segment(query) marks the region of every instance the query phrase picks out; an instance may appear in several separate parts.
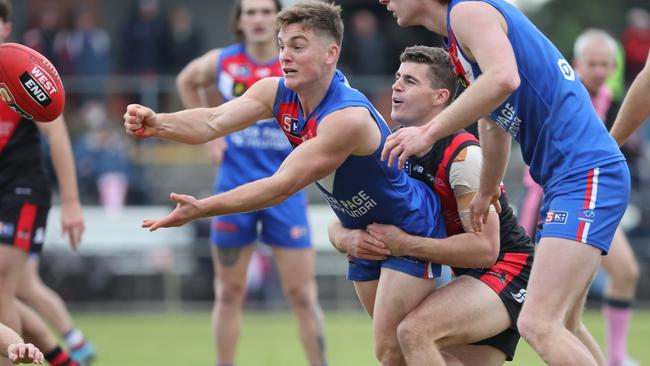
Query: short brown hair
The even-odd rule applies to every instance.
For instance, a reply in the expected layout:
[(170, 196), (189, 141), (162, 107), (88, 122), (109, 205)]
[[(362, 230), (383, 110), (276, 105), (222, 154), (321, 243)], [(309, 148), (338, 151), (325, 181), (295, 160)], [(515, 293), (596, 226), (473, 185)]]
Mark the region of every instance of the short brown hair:
[(458, 88), (458, 80), (453, 70), (447, 51), (439, 47), (417, 46), (413, 46), (405, 49), (400, 57), (400, 63), (409, 62), (421, 64), (425, 64), (429, 66), (429, 76), (432, 88), (443, 88), (449, 90), (450, 94), (450, 103), (456, 93)]
[(11, 5), (9, 1), (10, 0), (0, 0), (0, 19), (4, 22), (8, 22), (9, 20), (10, 15), (11, 11)]
[[(237, 42), (244, 42), (245, 40), (244, 34), (238, 27), (238, 23), (241, 17), (242, 13), (242, 4), (243, 0), (235, 0), (234, 8), (231, 14), (231, 21), (230, 25), (231, 27), (231, 31), (235, 37)], [(280, 0), (272, 0), (274, 3), (276, 8), (276, 12), (280, 12), (282, 9), (282, 4)]]
[(292, 24), (300, 24), (306, 29), (316, 32), (322, 32), (332, 37), (340, 47), (342, 43), (344, 26), (341, 17), (341, 7), (332, 3), (327, 3), (314, 0), (302, 1), (280, 12), (276, 18), (276, 23), (279, 28)]

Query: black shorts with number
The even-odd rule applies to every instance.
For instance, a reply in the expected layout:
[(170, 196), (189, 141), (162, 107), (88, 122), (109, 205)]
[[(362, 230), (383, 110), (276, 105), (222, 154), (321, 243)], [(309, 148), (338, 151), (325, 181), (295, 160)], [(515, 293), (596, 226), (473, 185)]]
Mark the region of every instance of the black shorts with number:
[(505, 306), (512, 321), (510, 328), (495, 336), (476, 343), (478, 345), (489, 345), (502, 351), (506, 356), (508, 361), (512, 361), (520, 335), (516, 327), (518, 317), (526, 296), (526, 289), (531, 271), (534, 254), (534, 248), (530, 247), (522, 252), (509, 252), (500, 254), (498, 260), (492, 267), (484, 269), (454, 269), (457, 276), (465, 275), (473, 277), (485, 283), (499, 295)]
[(24, 176), (19, 181), (15, 181), (0, 187), (0, 244), (12, 246), (23, 251), (34, 253), (40, 253), (44, 240), (47, 217), (50, 207), (50, 194), (49, 184), (43, 182), (43, 176), (36, 175), (31, 178)]

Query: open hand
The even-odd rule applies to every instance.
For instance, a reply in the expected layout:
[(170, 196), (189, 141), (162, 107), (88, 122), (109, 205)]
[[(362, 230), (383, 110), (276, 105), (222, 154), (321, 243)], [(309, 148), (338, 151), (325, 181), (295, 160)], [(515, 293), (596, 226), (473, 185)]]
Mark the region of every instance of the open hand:
[(158, 219), (148, 219), (143, 221), (142, 227), (154, 231), (162, 227), (176, 227), (181, 226), (200, 217), (204, 214), (204, 210), (202, 207), (201, 202), (192, 196), (173, 193), (170, 194), (170, 199), (177, 203), (176, 208), (169, 214), (165, 217)]
[(403, 169), (405, 162), (411, 156), (415, 156), (420, 155), (428, 151), (433, 145), (434, 141), (430, 141), (424, 126), (420, 127), (408, 127), (399, 129), (398, 131), (388, 136), (381, 154), (381, 161), (388, 160), (387, 165), (392, 167), (397, 158), (398, 169)]
[(490, 205), (494, 205), (498, 214), (501, 212), (501, 207), (499, 201), (501, 193), (500, 188), (497, 186), (493, 192), (489, 193), (482, 193), (480, 189), (469, 204), (470, 213), (470, 217), (473, 229), (476, 232), (480, 232), (482, 228), (482, 224), (486, 224), (488, 219)]

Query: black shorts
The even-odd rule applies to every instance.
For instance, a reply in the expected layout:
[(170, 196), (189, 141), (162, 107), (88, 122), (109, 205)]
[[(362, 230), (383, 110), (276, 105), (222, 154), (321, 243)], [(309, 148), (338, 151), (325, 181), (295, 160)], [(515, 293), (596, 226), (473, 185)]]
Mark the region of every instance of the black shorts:
[(518, 316), (520, 312), (526, 296), (526, 289), (532, 266), (534, 255), (534, 248), (531, 247), (529, 251), (518, 253), (504, 253), (500, 255), (496, 263), (491, 267), (487, 269), (473, 269), (457, 271), (456, 275), (467, 275), (478, 279), (486, 284), (497, 293), (503, 302), (507, 310), (512, 321), (511, 327), (503, 332), (495, 336), (476, 343), (476, 344), (493, 346), (506, 354), (508, 362), (512, 360), (520, 337), (519, 333), (516, 327)]
[(45, 203), (43, 197), (47, 192), (38, 192), (28, 191), (32, 188), (24, 187), (18, 187), (24, 190), (4, 191), (0, 196), (0, 244), (12, 246), (20, 250), (32, 253), (40, 253), (44, 242), (47, 217), (50, 207), (49, 201)]

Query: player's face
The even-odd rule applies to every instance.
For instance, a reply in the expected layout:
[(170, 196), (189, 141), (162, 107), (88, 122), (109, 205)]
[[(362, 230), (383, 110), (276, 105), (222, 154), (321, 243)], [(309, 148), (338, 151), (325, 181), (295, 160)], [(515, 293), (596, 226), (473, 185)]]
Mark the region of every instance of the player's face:
[(9, 22), (4, 22), (4, 21), (0, 19), (0, 44), (4, 43), (8, 38), (11, 32), (11, 23)]
[(338, 55), (338, 47), (331, 38), (324, 36), (320, 36), (312, 31), (306, 29), (300, 24), (290, 24), (281, 28), (278, 34), (278, 40), (280, 51), (279, 59), (281, 64), (286, 86), (295, 91), (301, 89), (301, 86), (308, 85), (319, 80), (324, 76), (331, 65), (336, 63)]
[(270, 42), (274, 41), (275, 35), (275, 18), (277, 11), (275, 4), (272, 0), (242, 0), (242, 11), (239, 20), (239, 29), (243, 32), (246, 42), (253, 43), (257, 43)]
[[(418, 15), (418, 11), (420, 4), (418, 4), (420, 0), (379, 0), (380, 4), (385, 6), (388, 11), (391, 12), (396, 19), (398, 25), (402, 27), (412, 26), (420, 24), (416, 20), (416, 16)], [(434, 1), (436, 0), (429, 0)]]
[(427, 122), (433, 117), (432, 112), (434, 108), (436, 98), (441, 90), (432, 88), (429, 70), (429, 65), (410, 62), (403, 62), (399, 68), (395, 75), (395, 81), (392, 86), (392, 101), (391, 118), (395, 121), (405, 126), (419, 126)]
[(576, 60), (575, 66), (580, 78), (587, 89), (592, 94), (596, 94), (605, 82), (609, 76), (615, 69), (615, 56), (610, 48), (606, 43), (596, 42), (589, 42), (584, 49), (581, 57)]

